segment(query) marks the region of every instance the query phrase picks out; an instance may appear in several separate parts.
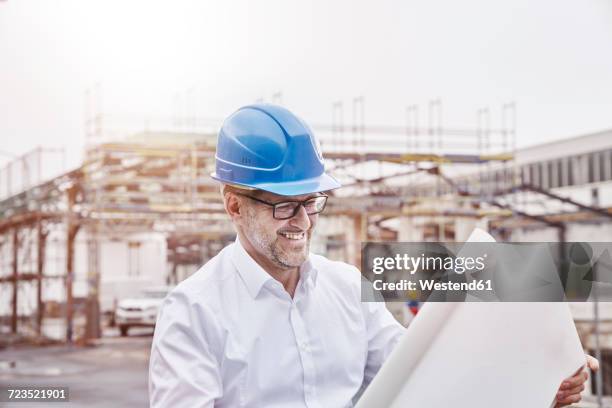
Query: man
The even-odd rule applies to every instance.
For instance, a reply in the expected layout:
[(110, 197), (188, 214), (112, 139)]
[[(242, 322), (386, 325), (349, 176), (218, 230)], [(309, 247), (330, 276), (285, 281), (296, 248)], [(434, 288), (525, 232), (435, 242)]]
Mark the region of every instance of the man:
[[(327, 191), (340, 187), (339, 183), (325, 172), (320, 148), (312, 132), (304, 122), (284, 108), (261, 104), (241, 108), (225, 121), (219, 134), (214, 178), (220, 182), (225, 209), (237, 232), (237, 239), (176, 288), (166, 299), (158, 318), (150, 359), (150, 402), (153, 407), (349, 407), (360, 390), (370, 382), (404, 331), (382, 303), (361, 303), (360, 298), (360, 273), (355, 267), (309, 253), (309, 244), (319, 213), (325, 208)], [(587, 375), (582, 371), (564, 382), (558, 393), (559, 406), (578, 401)]]

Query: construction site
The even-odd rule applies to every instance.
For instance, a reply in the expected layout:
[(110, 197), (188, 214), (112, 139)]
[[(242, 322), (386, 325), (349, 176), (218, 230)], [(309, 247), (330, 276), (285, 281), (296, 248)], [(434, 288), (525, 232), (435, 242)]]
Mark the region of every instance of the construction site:
[[(80, 167), (62, 168), (62, 151), (42, 147), (10, 161), (0, 171), (0, 329), (3, 347), (19, 344), (93, 344), (104, 335), (118, 301), (136, 294), (143, 286), (174, 285), (189, 276), (235, 238), (235, 232), (224, 211), (218, 184), (208, 176), (214, 171), (218, 119), (202, 117), (138, 118), (103, 113), (90, 107), (85, 121), (86, 147)], [(464, 241), (476, 226), (489, 231), (498, 241), (515, 242), (612, 241), (612, 130), (532, 147), (516, 149), (516, 109), (514, 103), (476, 111), (472, 128), (445, 125), (441, 100), (406, 107), (404, 126), (376, 125), (365, 122), (365, 98), (358, 97), (346, 102), (332, 103), (330, 124), (312, 124), (321, 142), (327, 168), (344, 186), (332, 194), (314, 237), (311, 251), (359, 266), (361, 243), (376, 241)], [(583, 346), (602, 363), (603, 395), (612, 395), (612, 309), (606, 303), (571, 305)], [(389, 307), (400, 321), (406, 324), (404, 303), (389, 303)]]

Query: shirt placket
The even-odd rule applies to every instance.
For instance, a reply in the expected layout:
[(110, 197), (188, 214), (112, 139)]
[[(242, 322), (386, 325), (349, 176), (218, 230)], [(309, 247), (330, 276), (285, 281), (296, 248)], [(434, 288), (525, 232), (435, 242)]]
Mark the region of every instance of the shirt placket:
[(306, 325), (299, 307), (301, 295), (303, 294), (303, 288), (301, 284), (292, 302), (291, 301), (290, 319), (295, 337), (299, 355), (302, 363), (304, 384), (303, 385), (305, 402), (307, 407), (316, 408), (320, 408), (316, 393), (316, 373), (312, 350), (312, 346), (310, 342)]

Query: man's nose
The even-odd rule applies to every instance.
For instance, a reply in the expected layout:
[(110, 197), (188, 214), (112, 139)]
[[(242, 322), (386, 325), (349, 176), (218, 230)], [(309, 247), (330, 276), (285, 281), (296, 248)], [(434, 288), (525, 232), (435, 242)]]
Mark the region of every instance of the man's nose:
[(300, 204), (298, 211), (296, 215), (290, 219), (290, 225), (297, 227), (303, 230), (309, 229), (311, 225), (311, 221), (309, 215), (308, 215), (304, 206)]

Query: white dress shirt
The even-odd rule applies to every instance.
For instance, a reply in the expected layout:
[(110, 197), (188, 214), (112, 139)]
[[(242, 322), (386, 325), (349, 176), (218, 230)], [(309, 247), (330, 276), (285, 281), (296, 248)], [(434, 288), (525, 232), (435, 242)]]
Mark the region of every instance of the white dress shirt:
[(382, 303), (362, 303), (360, 296), (361, 275), (356, 267), (312, 254), (300, 269), (300, 276), (293, 299), (282, 285), (259, 266), (237, 241), (224, 249), (193, 275), (178, 285), (166, 298), (159, 314), (151, 351), (149, 374), (149, 393), (151, 407), (284, 407), (330, 408), (352, 406), (354, 398), (362, 386), (370, 382), (404, 331)]

